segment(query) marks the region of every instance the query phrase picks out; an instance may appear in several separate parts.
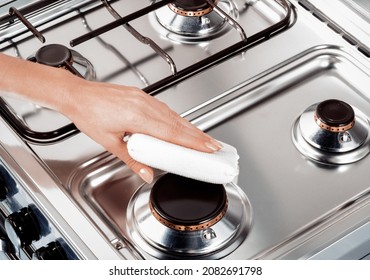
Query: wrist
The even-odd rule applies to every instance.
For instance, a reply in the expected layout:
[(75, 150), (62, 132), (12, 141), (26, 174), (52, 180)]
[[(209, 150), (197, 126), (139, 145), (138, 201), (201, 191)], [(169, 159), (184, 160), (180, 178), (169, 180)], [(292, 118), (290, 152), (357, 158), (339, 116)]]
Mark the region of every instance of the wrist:
[(43, 65), (0, 54), (0, 66), (3, 66), (0, 72), (0, 85), (4, 95), (13, 96), (30, 102), (40, 104), (38, 105), (62, 112), (66, 111), (68, 107), (74, 106), (72, 96), (83, 80), (75, 76), (66, 70)]
[(55, 97), (51, 102), (51, 108), (63, 114), (68, 117), (79, 110), (81, 106), (79, 105), (83, 103), (81, 99), (82, 95), (87, 91), (87, 87), (88, 81), (78, 77), (66, 71), (62, 75), (64, 76), (61, 83), (56, 91)]

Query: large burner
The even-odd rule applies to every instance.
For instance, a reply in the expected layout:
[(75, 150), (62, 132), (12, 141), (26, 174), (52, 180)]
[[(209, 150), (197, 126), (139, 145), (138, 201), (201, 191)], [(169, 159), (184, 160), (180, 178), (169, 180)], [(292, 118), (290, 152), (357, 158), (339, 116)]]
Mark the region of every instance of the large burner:
[(312, 105), (306, 110), (302, 114), (296, 122), (293, 131), (293, 139), (295, 144), (302, 154), (309, 158), (323, 163), (344, 164), (358, 161), (369, 153), (369, 142), (370, 138), (369, 133), (369, 122), (365, 115), (357, 109), (340, 100), (330, 99), (317, 104)]
[[(154, 18), (152, 19), (153, 25), (157, 26), (160, 32), (162, 32), (164, 36), (174, 41), (185, 43), (191, 43), (211, 39), (220, 36), (232, 28), (230, 24), (228, 24), (226, 19), (218, 14), (207, 1), (195, 0), (191, 1), (179, 0), (157, 10), (154, 13)], [(234, 4), (231, 0), (216, 0), (218, 1), (211, 1), (228, 16), (234, 19), (237, 17), (237, 10)]]
[(60, 68), (64, 68), (68, 70), (74, 74), (82, 77), (88, 80), (95, 80), (95, 71), (91, 63), (79, 53), (64, 46), (59, 44), (49, 44), (51, 45), (46, 45), (40, 48), (34, 55), (29, 57), (28, 60), (48, 66)]
[(234, 184), (219, 185), (202, 182), (167, 173), (156, 178), (152, 184), (144, 184), (130, 202), (127, 213), (127, 227), (134, 241), (146, 252), (158, 258), (218, 258), (228, 254), (237, 248), (247, 235), (251, 222), (251, 211), (249, 202), (244, 193)]
[(171, 174), (169, 174), (160, 178), (153, 186), (150, 197), (150, 205), (153, 215), (163, 224), (171, 228), (178, 230), (190, 231), (208, 228), (218, 222), (224, 215), (227, 209), (227, 198), (225, 189), (223, 185), (206, 183), (189, 179)]

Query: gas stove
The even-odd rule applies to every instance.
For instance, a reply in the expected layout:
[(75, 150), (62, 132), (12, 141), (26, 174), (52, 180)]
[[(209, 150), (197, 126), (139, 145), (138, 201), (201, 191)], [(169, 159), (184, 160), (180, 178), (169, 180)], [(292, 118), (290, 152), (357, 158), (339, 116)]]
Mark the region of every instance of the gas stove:
[[(157, 170), (153, 184), (146, 184), (125, 165), (83, 134), (66, 118), (55, 111), (9, 98), (1, 98), (1, 169), (7, 182), (17, 182), (18, 197), (7, 191), (0, 207), (3, 211), (4, 229), (4, 247), (12, 258), (37, 258), (50, 245), (63, 249), (65, 258), (102, 259), (311, 259), (366, 258), (370, 251), (365, 248), (370, 242), (366, 232), (370, 226), (369, 183), (367, 171), (370, 166), (369, 152), (370, 76), (369, 48), (364, 37), (333, 20), (331, 14), (326, 12), (326, 5), (310, 1), (261, 0), (137, 1), (15, 1), (11, 10), (8, 5), (1, 6), (0, 31), (1, 50), (5, 53), (52, 67), (61, 67), (85, 79), (136, 86), (165, 102), (177, 112), (217, 139), (236, 147), (240, 156), (240, 172), (238, 178), (226, 185), (210, 185)], [(27, 243), (19, 242), (19, 234), (12, 225), (13, 213), (22, 212), (52, 229)], [(353, 7), (346, 6), (355, 15)]]

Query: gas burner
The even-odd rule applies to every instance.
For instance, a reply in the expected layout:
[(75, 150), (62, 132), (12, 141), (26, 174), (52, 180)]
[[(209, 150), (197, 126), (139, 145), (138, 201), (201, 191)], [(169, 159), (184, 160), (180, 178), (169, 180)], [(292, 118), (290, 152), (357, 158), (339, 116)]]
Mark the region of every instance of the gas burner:
[(345, 102), (337, 100), (331, 100), (327, 100), (320, 103), (317, 107), (315, 111), (314, 117), (316, 122), (322, 129), (334, 132), (343, 132), (347, 131), (353, 127), (355, 123), (355, 114), (353, 108)]
[(227, 198), (224, 186), (219, 184), (212, 184), (194, 180), (169, 174), (160, 178), (154, 185), (151, 191), (149, 204), (153, 215), (158, 221), (167, 226), (176, 230), (191, 231), (209, 228), (220, 220), (226, 212), (227, 208)]
[(293, 139), (295, 144), (301, 153), (309, 158), (319, 162), (333, 164), (345, 164), (355, 162), (366, 156), (370, 150), (369, 145), (370, 137), (368, 132), (370, 127), (369, 122), (365, 115), (357, 109), (342, 101), (334, 99), (329, 99), (317, 104), (312, 105), (306, 110), (302, 114), (296, 122), (293, 129)]
[(46, 65), (54, 67), (61, 67), (67, 63), (72, 63), (72, 54), (71, 50), (66, 47), (62, 45), (54, 44), (50, 45), (47, 45), (42, 47), (37, 51), (35, 56), (36, 60), (36, 62)]
[(34, 55), (29, 57), (28, 60), (38, 63), (53, 67), (64, 68), (68, 70), (74, 74), (84, 78), (88, 80), (95, 80), (96, 76), (95, 71), (91, 63), (79, 53), (64, 46), (59, 44), (49, 44), (51, 45), (46, 45), (40, 48)]
[(249, 202), (244, 193), (235, 185), (231, 183), (225, 185), (211, 184), (167, 173), (167, 174), (157, 177), (153, 183), (143, 185), (130, 202), (127, 213), (127, 227), (136, 243), (148, 253), (158, 258), (175, 258), (179, 257), (184, 258), (218, 258), (226, 255), (238, 247), (247, 235), (251, 222), (251, 210)]
[[(209, 1), (201, 0), (176, 0), (168, 5), (171, 10), (177, 14), (184, 16), (197, 17), (205, 15), (211, 12), (213, 9), (208, 2)], [(219, 0), (213, 0), (212, 3), (216, 5), (218, 1)]]
[[(157, 26), (164, 36), (176, 42), (188, 43), (192, 43), (210, 39), (220, 36), (232, 28), (225, 18), (221, 16), (209, 5), (207, 1), (189, 1), (179, 0), (157, 10), (154, 13), (153, 25)], [(234, 19), (237, 18), (237, 10), (234, 4), (231, 0), (221, 0), (212, 2), (225, 12), (225, 14)]]

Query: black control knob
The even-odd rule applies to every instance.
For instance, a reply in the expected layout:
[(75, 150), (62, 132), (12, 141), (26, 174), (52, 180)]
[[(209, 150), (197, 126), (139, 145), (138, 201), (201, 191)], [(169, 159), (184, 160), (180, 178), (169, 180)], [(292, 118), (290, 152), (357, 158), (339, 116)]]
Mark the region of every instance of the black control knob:
[(5, 200), (7, 196), (9, 191), (8, 190), (8, 186), (7, 188), (6, 182), (2, 175), (0, 173), (0, 201)]
[(68, 258), (66, 253), (64, 249), (58, 241), (48, 243), (46, 247), (42, 247), (35, 251), (33, 259), (46, 260), (67, 260)]
[(18, 212), (13, 213), (6, 218), (5, 223), (5, 227), (7, 234), (9, 238), (12, 242), (15, 247), (21, 247), (30, 245), (34, 241), (39, 240), (41, 235), (40, 232), (40, 226), (37, 218), (33, 210), (29, 207), (25, 207)]

